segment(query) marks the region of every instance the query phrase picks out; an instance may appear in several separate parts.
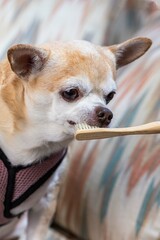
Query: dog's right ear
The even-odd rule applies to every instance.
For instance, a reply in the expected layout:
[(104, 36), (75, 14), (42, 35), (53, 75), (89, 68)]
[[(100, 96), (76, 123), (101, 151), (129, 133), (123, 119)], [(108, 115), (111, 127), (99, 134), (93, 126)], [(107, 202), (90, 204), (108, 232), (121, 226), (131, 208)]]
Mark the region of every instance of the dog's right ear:
[(19, 44), (10, 48), (7, 53), (8, 59), (10, 63), (11, 68), (19, 78), (21, 78), (25, 80), (29, 80), (30, 77), (40, 72), (43, 68), (48, 59), (49, 53), (48, 51), (42, 48), (38, 48), (30, 45), (23, 44)]

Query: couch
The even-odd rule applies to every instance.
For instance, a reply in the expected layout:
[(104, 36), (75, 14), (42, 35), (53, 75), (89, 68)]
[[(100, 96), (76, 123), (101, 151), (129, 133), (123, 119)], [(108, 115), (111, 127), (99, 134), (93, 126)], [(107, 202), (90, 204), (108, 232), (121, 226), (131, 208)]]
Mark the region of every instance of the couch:
[[(160, 135), (152, 135), (148, 136), (135, 136), (121, 137), (104, 140), (81, 142), (74, 141), (68, 154), (69, 164), (61, 187), (56, 214), (47, 238), (48, 240), (55, 239), (114, 240), (160, 240)], [(47, 0), (35, 1), (19, 0), (0, 0), (0, 16), (1, 24), (0, 28), (1, 44), (0, 58), (5, 57), (7, 49), (14, 43), (27, 43), (40, 44), (47, 41), (59, 40), (84, 39), (97, 44), (112, 44), (126, 39), (133, 36), (147, 36), (153, 40), (153, 46), (143, 57), (119, 71), (117, 78), (118, 90), (115, 98), (110, 107), (114, 114), (113, 126), (124, 127), (142, 124), (153, 121), (160, 120), (160, 44), (159, 36), (160, 28), (160, 15), (158, 11), (153, 14), (146, 8), (145, 1), (119, 0), (91, 0), (87, 1)], [(59, 234), (54, 229), (58, 230)]]
[[(84, 142), (74, 142), (69, 157), (69, 166), (62, 186), (57, 208), (56, 221), (64, 228), (72, 232), (81, 239), (90, 240), (156, 240), (160, 239), (160, 135), (156, 135), (144, 136), (138, 136), (118, 137), (105, 140), (100, 140)], [(160, 59), (160, 41), (159, 37), (160, 27), (160, 15), (158, 14), (151, 17), (146, 27), (135, 35), (150, 37), (153, 41), (153, 46), (143, 57), (127, 67), (120, 72), (117, 79), (118, 89), (115, 99), (110, 107), (114, 111), (115, 119), (113, 125), (119, 127), (133, 126), (150, 122), (160, 120)]]

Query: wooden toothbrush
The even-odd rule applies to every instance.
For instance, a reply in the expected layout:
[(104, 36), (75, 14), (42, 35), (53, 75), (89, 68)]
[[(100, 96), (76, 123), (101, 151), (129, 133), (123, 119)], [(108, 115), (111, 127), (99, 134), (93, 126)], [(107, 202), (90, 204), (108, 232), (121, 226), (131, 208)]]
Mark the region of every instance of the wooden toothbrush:
[(90, 126), (85, 123), (79, 124), (76, 125), (76, 129), (75, 138), (78, 140), (88, 140), (99, 139), (116, 137), (121, 136), (131, 135), (156, 134), (160, 134), (160, 121), (155, 121), (157, 122), (153, 122), (146, 124), (132, 127), (120, 128), (102, 128), (94, 127)]

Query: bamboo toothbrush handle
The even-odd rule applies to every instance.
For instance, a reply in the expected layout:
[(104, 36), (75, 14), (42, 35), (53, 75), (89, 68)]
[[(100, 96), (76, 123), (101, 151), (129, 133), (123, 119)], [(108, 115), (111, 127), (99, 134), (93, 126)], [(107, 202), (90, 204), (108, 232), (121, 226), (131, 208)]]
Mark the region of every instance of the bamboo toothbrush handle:
[(78, 130), (76, 133), (76, 139), (79, 140), (84, 140), (99, 139), (115, 137), (120, 136), (130, 135), (149, 134), (159, 134), (160, 132), (160, 121), (156, 121), (158, 122), (153, 122), (146, 124), (133, 127), (121, 128), (100, 128), (86, 129)]

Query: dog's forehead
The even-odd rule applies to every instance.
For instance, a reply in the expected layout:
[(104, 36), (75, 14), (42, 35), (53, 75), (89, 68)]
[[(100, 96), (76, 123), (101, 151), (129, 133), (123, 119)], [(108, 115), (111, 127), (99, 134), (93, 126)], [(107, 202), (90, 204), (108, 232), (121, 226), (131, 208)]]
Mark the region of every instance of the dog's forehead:
[(92, 53), (93, 54), (97, 54), (97, 47), (100, 47), (98, 46), (93, 44), (87, 41), (81, 40), (75, 40), (71, 41), (63, 42), (59, 41), (55, 41), (46, 45), (44, 45), (42, 46), (52, 50), (53, 51), (57, 50), (61, 52), (64, 51), (66, 50), (64, 49), (67, 49), (71, 51), (78, 50), (85, 55), (88, 53), (88, 54)]
[(50, 48), (51, 52), (50, 65), (52, 65), (53, 64), (52, 68), (54, 72), (54, 65), (54, 63), (57, 68), (59, 72), (60, 73), (64, 72), (69, 78), (69, 74), (72, 77), (79, 75), (86, 76), (91, 80), (89, 81), (97, 83), (97, 78), (99, 82), (100, 82), (105, 80), (108, 74), (109, 71), (113, 76), (114, 79), (114, 74), (113, 63), (110, 56), (109, 51), (105, 50), (101, 47), (95, 45), (85, 41), (71, 41), (73, 42), (63, 43), (57, 43), (53, 44)]

